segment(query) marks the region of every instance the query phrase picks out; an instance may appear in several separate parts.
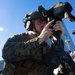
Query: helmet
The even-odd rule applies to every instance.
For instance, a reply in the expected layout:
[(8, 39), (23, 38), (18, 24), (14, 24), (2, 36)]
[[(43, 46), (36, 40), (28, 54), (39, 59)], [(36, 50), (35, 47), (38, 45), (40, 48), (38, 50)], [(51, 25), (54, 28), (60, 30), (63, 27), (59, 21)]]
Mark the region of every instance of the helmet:
[(33, 30), (33, 24), (32, 20), (36, 19), (37, 18), (42, 18), (42, 15), (37, 11), (33, 12), (32, 12), (28, 14), (27, 13), (24, 19), (23, 18), (24, 26), (27, 30)]

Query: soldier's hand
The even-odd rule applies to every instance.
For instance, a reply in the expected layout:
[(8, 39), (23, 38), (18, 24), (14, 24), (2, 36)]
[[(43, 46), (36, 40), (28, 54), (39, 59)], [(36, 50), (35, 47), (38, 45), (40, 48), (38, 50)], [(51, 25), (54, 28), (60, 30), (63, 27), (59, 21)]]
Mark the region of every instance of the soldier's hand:
[(57, 30), (61, 31), (61, 36), (60, 34), (61, 38), (63, 36), (65, 31), (62, 25), (62, 22), (61, 21), (57, 21), (53, 27), (54, 32), (55, 31), (59, 31)]
[(54, 21), (53, 19), (52, 21), (48, 22), (48, 23), (43, 29), (39, 36), (39, 44), (40, 44), (48, 39), (48, 38), (53, 36), (53, 29), (51, 29), (49, 28)]

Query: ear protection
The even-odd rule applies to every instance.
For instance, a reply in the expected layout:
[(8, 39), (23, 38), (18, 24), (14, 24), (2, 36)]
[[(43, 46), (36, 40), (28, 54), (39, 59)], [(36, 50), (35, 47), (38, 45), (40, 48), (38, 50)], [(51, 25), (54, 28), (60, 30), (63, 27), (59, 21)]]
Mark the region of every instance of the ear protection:
[(27, 14), (24, 19), (23, 21), (24, 23), (24, 27), (28, 30), (33, 30), (33, 25), (32, 20), (30, 20), (31, 15), (29, 15)]
[(24, 26), (26, 26), (24, 27), (28, 30), (33, 30), (33, 25), (32, 21), (27, 21)]

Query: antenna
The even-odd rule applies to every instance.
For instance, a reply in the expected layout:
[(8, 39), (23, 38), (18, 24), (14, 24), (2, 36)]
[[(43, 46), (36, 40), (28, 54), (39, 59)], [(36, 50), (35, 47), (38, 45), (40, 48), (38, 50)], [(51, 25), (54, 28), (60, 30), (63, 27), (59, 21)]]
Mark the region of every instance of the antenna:
[(71, 52), (70, 45), (70, 40), (69, 36), (65, 38), (65, 42), (67, 45), (69, 52), (70, 53)]

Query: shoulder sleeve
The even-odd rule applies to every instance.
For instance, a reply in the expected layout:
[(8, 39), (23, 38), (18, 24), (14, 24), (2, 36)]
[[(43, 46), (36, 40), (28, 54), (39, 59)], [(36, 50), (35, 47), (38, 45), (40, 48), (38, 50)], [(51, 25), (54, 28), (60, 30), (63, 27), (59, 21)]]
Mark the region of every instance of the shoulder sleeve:
[[(38, 43), (38, 37), (35, 38), (25, 42), (25, 41), (21, 41), (21, 37), (23, 37), (21, 35), (19, 36), (19, 35), (12, 37), (7, 40), (6, 44), (4, 46), (2, 51), (2, 55), (6, 62), (17, 62), (17, 61), (20, 61), (20, 60), (27, 59), (27, 58), (36, 58), (36, 59), (41, 59), (41, 46), (39, 45), (39, 43)], [(21, 36), (21, 37), (20, 37)]]

